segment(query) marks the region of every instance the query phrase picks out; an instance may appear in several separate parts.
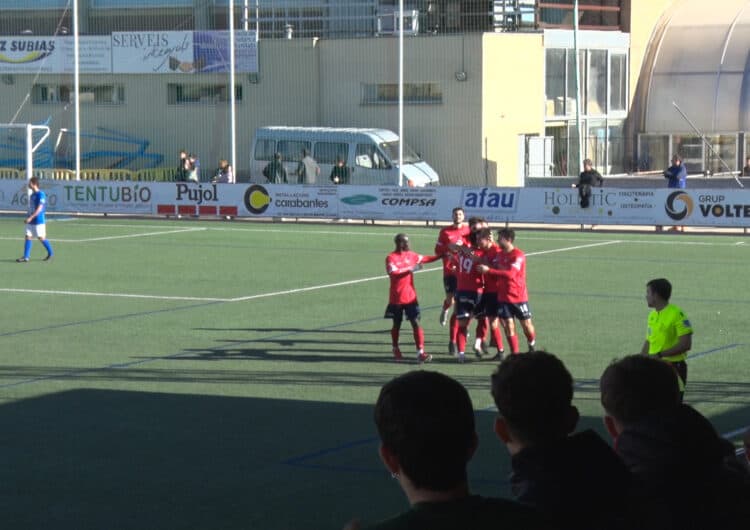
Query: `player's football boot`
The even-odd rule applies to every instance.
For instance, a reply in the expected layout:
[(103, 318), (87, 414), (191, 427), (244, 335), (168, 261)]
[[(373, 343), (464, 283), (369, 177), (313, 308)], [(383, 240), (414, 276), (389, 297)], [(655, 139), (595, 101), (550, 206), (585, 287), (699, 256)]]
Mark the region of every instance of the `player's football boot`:
[(432, 355), (424, 353), (425, 352), (421, 351), (417, 353), (417, 361), (420, 363), (431, 362), (432, 360)]
[(401, 361), (403, 358), (403, 356), (399, 348), (398, 347), (394, 347), (393, 350), (393, 356), (395, 361)]
[(49, 261), (53, 259), (53, 254), (48, 254), (44, 259), (43, 257), (43, 261)]
[(19, 257), (21, 258), (16, 259), (16, 262), (21, 263), (25, 263), (29, 262), (29, 258), (23, 257)]
[(449, 354), (450, 355), (455, 357), (457, 354), (457, 344), (454, 342), (449, 342), (448, 352)]

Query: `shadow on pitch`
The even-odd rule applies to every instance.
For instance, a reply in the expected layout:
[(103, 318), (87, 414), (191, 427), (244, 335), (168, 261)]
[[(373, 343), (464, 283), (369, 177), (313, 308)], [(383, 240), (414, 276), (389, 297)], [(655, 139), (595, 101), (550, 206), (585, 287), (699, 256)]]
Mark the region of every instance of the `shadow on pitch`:
[[(338, 471), (329, 470), (303, 473), (283, 463), (291, 457), (335, 445), (351, 433), (372, 433), (371, 406), (332, 403), (99, 390), (73, 390), (0, 405), (0, 463), (0, 504), (5, 528), (36, 529), (54, 526), (61, 529), (104, 528), (132, 529), (155, 528), (180, 528), (265, 529), (306, 528), (312, 519), (332, 529), (342, 526), (347, 516), (338, 510)], [(352, 469), (379, 469), (373, 448), (345, 453)], [(350, 473), (348, 488), (361, 479), (356, 473)], [(334, 425), (341, 426), (337, 435), (331, 432)], [(372, 498), (363, 494), (362, 504)], [(295, 491), (293, 499), (286, 492)]]

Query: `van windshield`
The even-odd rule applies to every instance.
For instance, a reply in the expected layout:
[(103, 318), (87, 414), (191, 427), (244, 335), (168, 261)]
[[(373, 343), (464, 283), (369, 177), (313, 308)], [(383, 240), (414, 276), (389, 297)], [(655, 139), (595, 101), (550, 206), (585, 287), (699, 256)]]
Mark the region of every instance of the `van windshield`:
[[(385, 142), (378, 144), (384, 153), (392, 163), (398, 163), (399, 151), (399, 141), (395, 141), (391, 142)], [(404, 144), (403, 153), (403, 160), (405, 164), (413, 164), (421, 161), (420, 157), (408, 144)]]

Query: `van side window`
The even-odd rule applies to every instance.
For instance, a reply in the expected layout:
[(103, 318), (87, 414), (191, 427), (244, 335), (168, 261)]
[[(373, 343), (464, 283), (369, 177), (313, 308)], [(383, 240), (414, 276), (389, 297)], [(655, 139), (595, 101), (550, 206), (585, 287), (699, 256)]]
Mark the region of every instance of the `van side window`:
[(387, 164), (383, 155), (379, 153), (377, 147), (373, 144), (357, 144), (356, 149), (356, 165), (362, 167), (373, 169), (387, 169)]
[(280, 152), (284, 161), (291, 162), (298, 162), (302, 159), (301, 153), (303, 149), (310, 150), (310, 142), (303, 141), (281, 140), (278, 143), (278, 152)]
[(320, 164), (335, 164), (338, 157), (341, 158), (347, 163), (348, 159), (348, 152), (349, 146), (345, 143), (323, 142), (316, 142), (314, 150), (314, 159)]
[(272, 160), (275, 152), (275, 141), (270, 139), (259, 139), (256, 143), (255, 151), (254, 156), (255, 160), (268, 161)]

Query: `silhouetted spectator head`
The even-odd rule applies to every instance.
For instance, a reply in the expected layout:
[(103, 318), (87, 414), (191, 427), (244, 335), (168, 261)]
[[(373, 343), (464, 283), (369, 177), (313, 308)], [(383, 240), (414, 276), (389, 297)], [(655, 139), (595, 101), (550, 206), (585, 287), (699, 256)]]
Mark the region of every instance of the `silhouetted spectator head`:
[[(670, 364), (654, 357), (643, 355), (632, 355), (613, 361), (604, 371), (600, 379), (601, 402), (605, 412), (605, 423), (610, 433), (615, 436), (626, 426), (653, 414), (678, 406), (680, 402), (680, 391), (676, 372)], [(617, 424), (611, 423), (613, 418)]]
[(302, 151), (302, 157), (304, 158), (308, 156), (309, 155), (309, 151), (305, 148), (303, 148)]
[(556, 356), (547, 352), (539, 351), (510, 356), (500, 364), (491, 377), (492, 394), (498, 410), (498, 417), (495, 423), (495, 431), (512, 452), (525, 446), (546, 443), (564, 438), (574, 430), (579, 417), (577, 409), (572, 405), (573, 391), (573, 380), (571, 374)]
[(281, 153), (277, 152), (275, 153), (274, 154), (274, 159), (278, 161), (279, 161), (283, 158), (282, 157)]
[(394, 473), (403, 473), (416, 488), (437, 491), (446, 491), (465, 483), (467, 479), (466, 466), (477, 446), (473, 406), (467, 391), (460, 383), (449, 377), (437, 372), (416, 370), (397, 377), (382, 387), (375, 406), (374, 418), (381, 440), (380, 454), (387, 468)]

